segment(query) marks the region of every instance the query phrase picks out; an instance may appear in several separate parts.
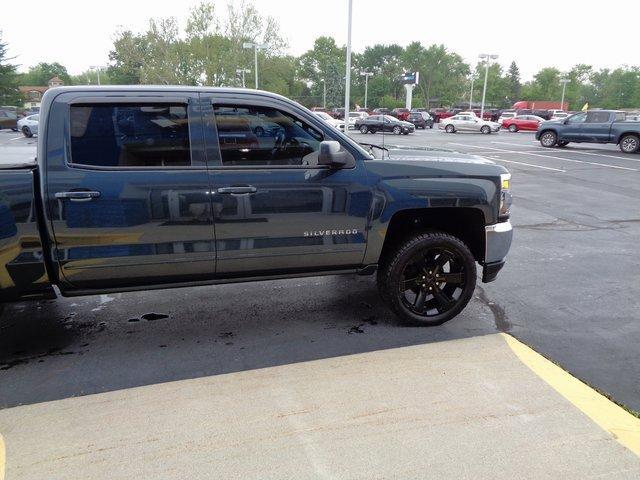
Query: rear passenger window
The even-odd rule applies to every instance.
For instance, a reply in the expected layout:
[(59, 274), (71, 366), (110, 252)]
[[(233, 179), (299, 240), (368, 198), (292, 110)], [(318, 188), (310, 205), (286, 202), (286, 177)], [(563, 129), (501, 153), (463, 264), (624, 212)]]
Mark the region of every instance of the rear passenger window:
[(70, 112), (71, 162), (80, 165), (114, 167), (179, 167), (191, 165), (189, 135), (189, 125), (186, 105), (165, 103), (119, 104), (92, 104), (72, 105)]
[(303, 121), (279, 110), (273, 108), (258, 106), (213, 106), (223, 166), (297, 166), (302, 165), (317, 166), (319, 145), (323, 138), (323, 134)]
[(610, 117), (610, 113), (608, 112), (600, 112), (596, 111), (594, 112), (588, 112), (587, 115), (586, 119), (586, 123), (605, 123), (609, 122)]

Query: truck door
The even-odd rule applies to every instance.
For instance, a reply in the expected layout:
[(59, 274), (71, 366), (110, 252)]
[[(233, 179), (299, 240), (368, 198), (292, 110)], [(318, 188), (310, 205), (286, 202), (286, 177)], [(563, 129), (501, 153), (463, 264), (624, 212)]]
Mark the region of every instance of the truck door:
[(202, 281), (215, 275), (215, 257), (212, 213), (204, 153), (203, 128), (197, 93), (144, 92), (144, 96), (131, 96), (131, 92), (92, 92), (88, 98), (87, 93), (66, 93), (58, 97), (52, 105), (47, 140), (46, 178), (49, 221), (55, 244), (55, 253), (64, 286), (69, 289), (104, 289), (133, 288), (137, 286)]
[(585, 122), (586, 118), (586, 112), (582, 112), (574, 115), (565, 120), (565, 127), (560, 130), (560, 134), (561, 140), (572, 141), (587, 141), (584, 137), (584, 133), (583, 126)]
[(605, 143), (610, 141), (610, 132), (614, 114), (610, 112), (602, 111), (588, 111), (586, 117), (586, 119), (582, 127), (583, 131), (583, 135), (587, 138), (589, 142)]
[(366, 173), (360, 158), (350, 168), (332, 169), (316, 164), (321, 140), (340, 138), (330, 127), (321, 126), (319, 121), (285, 102), (253, 96), (254, 100), (234, 99), (221, 95), (211, 98), (211, 127), (207, 132), (207, 151), (216, 233), (217, 275), (222, 277), (245, 276), (351, 268), (361, 265), (365, 253), (367, 217), (372, 199), (372, 189), (366, 184)]

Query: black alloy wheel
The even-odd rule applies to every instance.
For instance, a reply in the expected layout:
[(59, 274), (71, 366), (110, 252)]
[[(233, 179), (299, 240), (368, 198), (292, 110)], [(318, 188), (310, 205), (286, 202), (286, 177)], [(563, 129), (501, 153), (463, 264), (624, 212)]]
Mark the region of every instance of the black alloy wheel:
[(430, 326), (441, 324), (454, 317), (461, 312), (472, 297), (476, 281), (476, 267), (474, 258), (466, 245), (456, 237), (442, 233), (429, 233), (415, 236), (401, 246), (389, 263), (385, 263), (378, 274), (378, 283), (382, 297), (404, 324)]

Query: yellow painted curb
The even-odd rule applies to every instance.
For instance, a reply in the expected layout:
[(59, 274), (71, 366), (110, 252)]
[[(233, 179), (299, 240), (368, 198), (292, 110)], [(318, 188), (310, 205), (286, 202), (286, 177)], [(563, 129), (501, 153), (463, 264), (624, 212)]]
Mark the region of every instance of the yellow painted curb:
[(536, 374), (576, 407), (602, 428), (609, 433), (620, 443), (640, 457), (640, 420), (584, 383), (574, 377), (556, 365), (510, 335), (502, 333), (508, 345), (520, 360)]
[(5, 462), (6, 464), (5, 446), (4, 441), (2, 435), (0, 435), (0, 480), (4, 480), (5, 476)]

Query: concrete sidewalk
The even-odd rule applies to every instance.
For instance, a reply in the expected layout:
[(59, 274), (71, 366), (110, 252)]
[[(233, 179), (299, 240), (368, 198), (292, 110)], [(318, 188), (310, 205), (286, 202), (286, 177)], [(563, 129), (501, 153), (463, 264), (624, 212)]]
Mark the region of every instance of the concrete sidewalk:
[(380, 351), (174, 382), (0, 410), (0, 431), (5, 439), (7, 480), (30, 479), (306, 479), (449, 478), (453, 479), (588, 478), (640, 479), (640, 459), (526, 366), (502, 335), (498, 334)]

